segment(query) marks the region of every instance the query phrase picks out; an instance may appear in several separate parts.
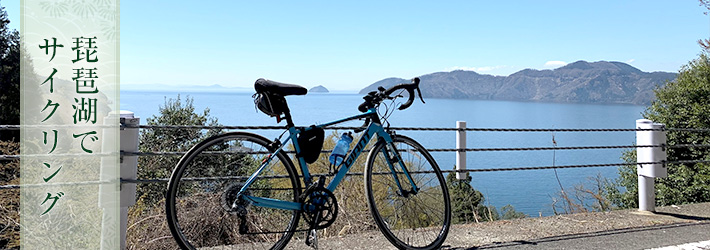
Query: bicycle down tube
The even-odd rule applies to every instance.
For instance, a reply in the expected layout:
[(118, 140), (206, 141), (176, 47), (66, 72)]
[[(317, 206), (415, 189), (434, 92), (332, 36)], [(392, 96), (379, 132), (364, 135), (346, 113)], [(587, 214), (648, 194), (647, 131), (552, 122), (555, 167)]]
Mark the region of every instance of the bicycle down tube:
[[(333, 192), (340, 183), (372, 138), (375, 134), (389, 146), (394, 141), (379, 122), (375, 110), (369, 110), (368, 112), (347, 118), (315, 126), (321, 128), (348, 121), (365, 118), (373, 119), (362, 134), (362, 136), (345, 159), (342, 165), (328, 185), (327, 189)], [(249, 187), (254, 182), (264, 169), (285, 145), (291, 140), (297, 153), (301, 151), (296, 139), (300, 132), (294, 127), (289, 127), (289, 137), (285, 139), (277, 149), (264, 160), (259, 168), (247, 180), (239, 193), (244, 199), (253, 202), (253, 205), (272, 208), (290, 210), (300, 210), (302, 204), (297, 202), (288, 201), (245, 195), (243, 194)], [(419, 190), (400, 156), (397, 150), (390, 150), (394, 156), (387, 159), (389, 167), (402, 196)], [(405, 191), (400, 183), (394, 163), (399, 163), (400, 167), (410, 183), (413, 191)], [(303, 157), (297, 157), (299, 164), (301, 167), (305, 183), (311, 184), (311, 177), (308, 166)], [(383, 150), (388, 150), (388, 147), (384, 147)]]

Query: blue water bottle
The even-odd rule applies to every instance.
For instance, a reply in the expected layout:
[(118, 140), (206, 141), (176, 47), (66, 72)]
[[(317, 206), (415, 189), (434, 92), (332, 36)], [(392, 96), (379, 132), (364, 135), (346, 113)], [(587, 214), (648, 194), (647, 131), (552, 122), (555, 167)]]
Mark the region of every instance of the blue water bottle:
[(329, 161), (335, 166), (340, 166), (342, 163), (353, 139), (352, 135), (349, 133), (343, 133), (343, 134), (340, 139), (336, 144), (329, 158)]

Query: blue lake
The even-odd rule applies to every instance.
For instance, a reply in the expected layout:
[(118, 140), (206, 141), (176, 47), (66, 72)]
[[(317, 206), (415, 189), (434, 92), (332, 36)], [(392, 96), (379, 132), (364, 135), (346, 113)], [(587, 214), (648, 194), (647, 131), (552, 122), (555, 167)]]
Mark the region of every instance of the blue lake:
[[(425, 105), (417, 100), (409, 109), (402, 111), (397, 110), (388, 119), (394, 127), (455, 127), (457, 121), (466, 121), (469, 128), (634, 128), (636, 119), (640, 119), (645, 106), (579, 104), (437, 99), (428, 98)], [(557, 198), (560, 190), (554, 170), (528, 170), (526, 171), (480, 172), (472, 173), (474, 187), (484, 194), (487, 204), (500, 208), (510, 203), (517, 210), (533, 216), (552, 214), (553, 198)], [(167, 98), (176, 98), (179, 93), (183, 100), (188, 96), (194, 99), (194, 105), (199, 113), (207, 107), (222, 125), (236, 125), (272, 126), (277, 124), (274, 119), (256, 111), (250, 93), (218, 92), (202, 92), (182, 93), (166, 91), (160, 92), (121, 91), (121, 109), (133, 111), (145, 125), (146, 119), (156, 114)], [(553, 135), (558, 147), (614, 145), (632, 145), (635, 141), (635, 132), (467, 132), (467, 148), (553, 147)], [(468, 152), (467, 161), (468, 169), (547, 166), (560, 165), (619, 163), (622, 150), (618, 149), (596, 150), (516, 151)], [(362, 94), (309, 94), (305, 96), (287, 97), (294, 121), (298, 126), (323, 123), (357, 114), (357, 107), (362, 101)], [(559, 180), (568, 193), (573, 191), (573, 187), (580, 184), (592, 189), (589, 178), (599, 175), (610, 178), (617, 177), (617, 167), (558, 169)], [(427, 148), (455, 148), (455, 132), (417, 131), (398, 131), (417, 140)], [(455, 152), (433, 152), (434, 156), (442, 169), (453, 169), (455, 161)], [(269, 130), (257, 132), (270, 138), (276, 138), (282, 131)], [(356, 121), (341, 125), (346, 126), (359, 126), (362, 122)]]

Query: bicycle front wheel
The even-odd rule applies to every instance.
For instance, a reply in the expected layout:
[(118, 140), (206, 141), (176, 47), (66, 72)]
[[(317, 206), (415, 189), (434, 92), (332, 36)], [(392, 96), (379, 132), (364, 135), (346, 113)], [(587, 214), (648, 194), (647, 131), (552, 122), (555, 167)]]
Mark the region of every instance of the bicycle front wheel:
[[(367, 193), (369, 207), (376, 223), (386, 238), (399, 249), (436, 249), (442, 245), (449, 231), (451, 217), (449, 195), (445, 180), (438, 166), (429, 152), (413, 139), (399, 135), (393, 135), (393, 143), (389, 145), (382, 140), (375, 145), (369, 154), (365, 176), (365, 186)], [(411, 182), (402, 169), (397, 159), (401, 159), (411, 177)], [(418, 191), (412, 193), (412, 182), (418, 187)]]
[[(282, 249), (289, 241), (298, 225), (300, 211), (295, 211), (260, 207), (238, 198), (237, 194), (251, 174), (256, 171), (273, 152), (270, 141), (260, 136), (248, 133), (234, 132), (208, 138), (195, 146), (183, 156), (172, 174), (168, 187), (166, 198), (166, 214), (171, 233), (181, 248), (186, 249), (206, 248), (213, 249)], [(279, 152), (246, 191), (246, 195), (296, 202), (301, 192), (301, 186), (292, 163), (285, 153)], [(240, 232), (240, 225), (248, 230)]]

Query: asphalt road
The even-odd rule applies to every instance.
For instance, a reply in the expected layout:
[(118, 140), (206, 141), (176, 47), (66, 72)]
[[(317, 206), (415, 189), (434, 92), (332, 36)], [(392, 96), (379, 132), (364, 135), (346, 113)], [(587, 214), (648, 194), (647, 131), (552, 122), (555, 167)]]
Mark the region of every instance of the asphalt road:
[[(677, 206), (659, 207), (656, 213), (640, 213), (635, 210), (619, 210), (608, 212), (585, 213), (482, 223), (461, 224), (452, 226), (443, 249), (469, 250), (482, 249), (633, 249), (645, 249), (679, 245), (697, 242), (710, 241), (710, 202)], [(382, 235), (379, 231), (367, 231), (336, 237), (323, 238), (319, 241), (320, 249), (395, 249)], [(313, 249), (294, 239), (289, 244), (286, 249)], [(706, 249), (704, 248), (685, 248), (687, 249)]]
[(710, 240), (710, 222), (698, 222), (694, 223), (686, 223), (638, 228), (633, 228), (594, 233), (576, 234), (529, 240), (530, 241), (517, 241), (485, 245), (466, 249), (495, 249), (499, 250), (522, 249), (573, 249), (577, 250), (594, 249), (645, 249), (670, 246), (675, 246), (693, 242), (705, 241)]

